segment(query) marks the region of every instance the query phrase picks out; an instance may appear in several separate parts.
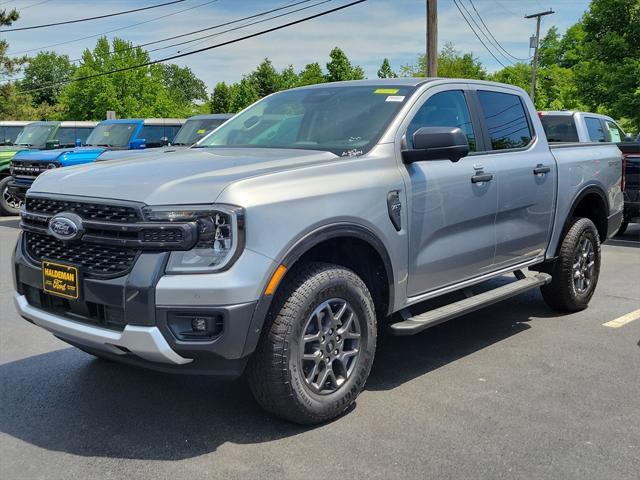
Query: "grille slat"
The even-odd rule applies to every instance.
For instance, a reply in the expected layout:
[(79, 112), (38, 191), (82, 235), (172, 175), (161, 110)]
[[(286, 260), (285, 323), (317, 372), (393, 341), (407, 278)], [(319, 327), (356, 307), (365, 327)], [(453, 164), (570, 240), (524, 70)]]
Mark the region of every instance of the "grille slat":
[(138, 209), (129, 206), (107, 205), (95, 203), (70, 201), (35, 197), (27, 197), (26, 202), (26, 209), (28, 212), (37, 213), (48, 215), (55, 215), (62, 212), (73, 212), (87, 220), (103, 221), (121, 223), (133, 223), (141, 220)]
[(50, 236), (29, 232), (25, 232), (27, 252), (34, 260), (40, 262), (44, 259), (53, 259), (71, 263), (80, 267), (82, 271), (92, 274), (103, 275), (117, 275), (126, 273), (133, 265), (138, 254), (137, 250), (104, 245), (85, 243), (67, 244)]

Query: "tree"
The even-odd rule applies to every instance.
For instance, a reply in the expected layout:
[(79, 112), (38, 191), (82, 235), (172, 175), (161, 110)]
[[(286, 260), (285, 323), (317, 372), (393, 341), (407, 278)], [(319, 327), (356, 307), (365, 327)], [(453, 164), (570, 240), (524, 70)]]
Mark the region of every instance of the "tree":
[(531, 83), (531, 65), (524, 63), (516, 63), (516, 64), (508, 66), (488, 76), (488, 80), (515, 85), (528, 91)]
[(384, 58), (381, 66), (377, 73), (378, 78), (397, 78), (398, 76), (392, 69), (389, 60), (386, 58)]
[(315, 63), (307, 64), (304, 68), (299, 75), (299, 85), (302, 86), (317, 84), (322, 83), (326, 81), (325, 76), (319, 63)]
[[(438, 58), (438, 76), (448, 78), (457, 78), (486, 79), (487, 73), (480, 61), (470, 53), (463, 54), (454, 48), (453, 44), (447, 43), (440, 52)], [(401, 76), (410, 77), (422, 77), (426, 68), (426, 55), (420, 55), (415, 65), (405, 65), (401, 67)]]
[[(199, 84), (188, 69), (169, 69), (160, 65), (152, 65), (109, 74), (70, 83), (61, 93), (60, 100), (66, 117), (80, 120), (105, 118), (107, 110), (114, 110), (119, 117), (185, 117), (199, 110), (191, 101), (194, 95), (201, 95)], [(135, 47), (129, 42), (115, 37), (110, 45), (106, 37), (101, 37), (93, 51), (87, 49), (83, 53), (81, 64), (73, 74), (76, 79), (136, 66), (149, 62), (150, 58), (148, 53), (139, 47)], [(186, 77), (190, 91), (181, 92), (180, 79)]]
[[(53, 84), (58, 81), (70, 79), (75, 70), (75, 66), (70, 62), (68, 55), (59, 55), (54, 52), (47, 51), (38, 53), (35, 57), (30, 59), (24, 70), (24, 77), (20, 82), (20, 86), (22, 90), (33, 90), (43, 86)], [(34, 106), (41, 104), (53, 105), (57, 103), (59, 94), (64, 86), (61, 85), (45, 89), (32, 92), (32, 101)]]
[(215, 87), (211, 99), (211, 113), (226, 113), (231, 112), (231, 103), (232, 99), (231, 94), (231, 88), (224, 82), (218, 82)]
[(291, 64), (281, 72), (280, 77), (280, 89), (286, 89), (293, 88), (299, 85), (300, 79), (298, 75), (295, 71), (293, 66)]
[(247, 107), (258, 100), (260, 96), (252, 81), (248, 77), (244, 77), (239, 83), (232, 94), (232, 98), (230, 107), (230, 111), (235, 113)]
[(637, 0), (593, 0), (582, 21), (584, 28), (583, 57), (575, 66), (576, 82), (580, 94), (587, 106), (592, 110), (607, 113), (617, 118), (625, 117), (636, 129), (640, 128), (640, 4)]
[(280, 90), (281, 86), (281, 78), (279, 73), (275, 69), (271, 61), (267, 58), (265, 58), (252, 73), (247, 76), (247, 81), (251, 82), (259, 97), (263, 97)]
[(191, 69), (187, 67), (183, 67), (173, 64), (161, 64), (163, 81), (164, 86), (168, 89), (169, 95), (172, 99), (184, 104), (189, 104), (198, 101), (206, 101), (208, 98), (206, 86), (204, 82), (195, 76)]
[(337, 47), (335, 47), (330, 53), (330, 60), (327, 64), (327, 70), (326, 81), (330, 82), (350, 80), (357, 80), (364, 79), (364, 72), (362, 68), (358, 66), (353, 66), (346, 55), (344, 51)]

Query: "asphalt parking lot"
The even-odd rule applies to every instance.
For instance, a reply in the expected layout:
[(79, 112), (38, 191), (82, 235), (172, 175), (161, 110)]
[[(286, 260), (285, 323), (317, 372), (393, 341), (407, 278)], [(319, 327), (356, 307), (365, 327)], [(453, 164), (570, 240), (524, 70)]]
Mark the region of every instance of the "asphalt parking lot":
[(332, 423), (314, 428), (301, 428), (267, 416), (256, 405), (243, 382), (221, 383), (198, 377), (167, 376), (94, 359), (20, 319), (13, 308), (10, 269), (11, 253), (17, 232), (17, 219), (0, 218), (0, 459), (0, 476), (4, 479), (142, 479), (189, 478), (259, 479), (416, 478), (637, 479), (640, 471), (640, 319), (615, 328), (603, 324), (640, 308), (640, 225), (632, 225), (625, 235), (604, 246), (602, 271), (596, 295), (587, 311), (561, 316), (546, 307), (537, 290), (410, 337), (383, 337), (369, 383), (352, 411)]

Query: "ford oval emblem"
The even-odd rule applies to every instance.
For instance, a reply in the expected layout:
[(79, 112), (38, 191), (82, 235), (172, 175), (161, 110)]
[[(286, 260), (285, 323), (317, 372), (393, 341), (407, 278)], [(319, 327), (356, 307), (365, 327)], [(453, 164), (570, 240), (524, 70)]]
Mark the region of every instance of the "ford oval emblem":
[(77, 215), (70, 213), (63, 213), (52, 218), (49, 223), (48, 229), (52, 236), (64, 241), (71, 241), (79, 239), (83, 235), (84, 231), (81, 218)]

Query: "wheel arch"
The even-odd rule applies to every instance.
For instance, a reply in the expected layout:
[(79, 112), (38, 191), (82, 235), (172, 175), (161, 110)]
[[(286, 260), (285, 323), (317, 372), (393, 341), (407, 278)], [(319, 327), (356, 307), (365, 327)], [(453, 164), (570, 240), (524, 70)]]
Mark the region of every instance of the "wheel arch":
[[(607, 238), (609, 207), (606, 194), (601, 187), (594, 185), (589, 185), (578, 193), (572, 203), (568, 214), (564, 223), (561, 238), (563, 238), (570, 226), (572, 218), (578, 216), (590, 219), (596, 225), (601, 242), (604, 242)], [(558, 244), (556, 251), (560, 248)]]
[[(251, 327), (245, 344), (244, 355), (250, 354), (256, 347), (265, 320), (274, 297), (289, 275), (304, 261), (324, 261), (350, 268), (360, 276), (370, 290), (376, 304), (376, 310), (386, 316), (392, 312), (395, 298), (394, 275), (391, 258), (384, 243), (370, 228), (354, 223), (340, 222), (319, 227), (305, 234), (294, 243), (276, 263), (269, 278), (281, 264), (288, 268), (272, 295), (265, 295), (266, 285), (256, 307)], [(365, 260), (374, 260), (370, 266)], [(347, 253), (344, 248), (354, 250)], [(340, 245), (344, 249), (335, 249)]]

